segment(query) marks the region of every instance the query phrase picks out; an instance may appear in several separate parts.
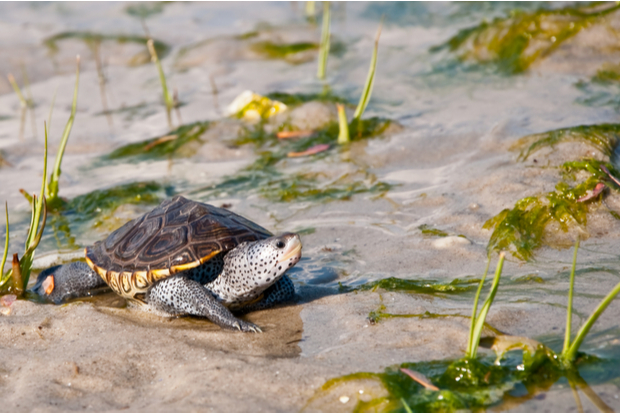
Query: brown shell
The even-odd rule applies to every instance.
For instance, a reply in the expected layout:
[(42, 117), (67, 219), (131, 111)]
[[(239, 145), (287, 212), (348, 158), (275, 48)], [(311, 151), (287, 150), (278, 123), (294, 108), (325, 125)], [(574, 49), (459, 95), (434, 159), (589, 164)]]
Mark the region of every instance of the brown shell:
[(144, 302), (145, 293), (157, 281), (182, 271), (193, 268), (207, 261), (219, 253), (233, 249), (240, 243), (268, 238), (272, 235), (269, 231), (232, 212), (206, 204), (188, 200), (180, 195), (163, 202), (152, 211), (127, 223), (109, 235), (106, 240), (97, 242), (85, 250), (87, 263), (118, 295)]

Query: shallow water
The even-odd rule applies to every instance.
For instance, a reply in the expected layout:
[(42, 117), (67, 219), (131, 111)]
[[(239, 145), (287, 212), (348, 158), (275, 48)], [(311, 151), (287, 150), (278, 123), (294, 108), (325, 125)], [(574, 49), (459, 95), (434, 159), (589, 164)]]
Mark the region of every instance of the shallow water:
[[(474, 292), (426, 294), (348, 290), (387, 277), (448, 283), (455, 279), (479, 278), (484, 268), (490, 231), (481, 228), (486, 221), (525, 196), (552, 191), (559, 178), (554, 167), (568, 160), (605, 156), (582, 142), (564, 143), (520, 163), (512, 146), (523, 136), (571, 126), (617, 122), (618, 114), (611, 87), (611, 99), (588, 100), (601, 86), (590, 80), (604, 64), (618, 63), (620, 52), (610, 45), (620, 20), (620, 13), (610, 13), (562, 44), (521, 74), (507, 75), (491, 65), (460, 61), (450, 50), (430, 51), (464, 29), (508, 14), (512, 10), (558, 9), (566, 4), (459, 3), (335, 4), (332, 11), (332, 41), (342, 46), (328, 58), (327, 82), (333, 94), (351, 102), (350, 117), (363, 87), (378, 22), (385, 13), (373, 96), (363, 118), (377, 116), (394, 121), (387, 133), (312, 157), (279, 160), (259, 183), (238, 184), (239, 177), (256, 176), (261, 148), (238, 144), (240, 130), (254, 128), (224, 116), (225, 107), (243, 91), (321, 93), (324, 84), (315, 79), (317, 51), (311, 50), (285, 60), (268, 58), (257, 51), (256, 42), (319, 42), (321, 27), (305, 20), (303, 3), (167, 4), (145, 20), (152, 37), (170, 46), (162, 61), (170, 89), (178, 90), (182, 123), (173, 111), (173, 125), (211, 121), (200, 142), (190, 142), (172, 156), (105, 157), (116, 148), (169, 134), (157, 71), (139, 43), (102, 40), (98, 50), (105, 80), (106, 117), (93, 45), (76, 38), (60, 40), (53, 54), (44, 40), (63, 32), (91, 32), (111, 36), (144, 36), (143, 26), (121, 3), (1, 3), (0, 17), (0, 73), (12, 72), (23, 86), (23, 66), (28, 74), (34, 107), (21, 123), (20, 102), (3, 76), (0, 80), (0, 150), (8, 165), (1, 166), (0, 198), (10, 204), (11, 251), (21, 251), (29, 221), (29, 206), (18, 189), (34, 192), (40, 189), (43, 127), (55, 95), (50, 132), (50, 166), (71, 107), (76, 53), (82, 61), (77, 115), (62, 166), (60, 195), (70, 201), (94, 191), (135, 183), (154, 182), (147, 193), (130, 187), (119, 206), (104, 207), (106, 195), (87, 210), (74, 205), (63, 214), (51, 215), (34, 265), (39, 269), (78, 257), (81, 249), (175, 193), (231, 209), (274, 231), (301, 231), (304, 245), (303, 260), (290, 272), (301, 298), (296, 305), (249, 315), (249, 319), (268, 328), (264, 338), (221, 332), (205, 321), (153, 319), (104, 297), (58, 307), (21, 301), (14, 304), (11, 315), (0, 318), (0, 385), (6, 400), (26, 410), (60, 410), (88, 406), (100, 411), (129, 408), (244, 410), (288, 411), (303, 408), (327, 379), (359, 371), (379, 372), (392, 364), (458, 358), (465, 350), (468, 319), (391, 318), (371, 325), (366, 317), (383, 303), (390, 314), (469, 314)], [(571, 250), (542, 247), (530, 263), (510, 258), (488, 322), (502, 332), (536, 338), (550, 345), (562, 339)], [(601, 298), (619, 281), (620, 224), (605, 209), (620, 211), (620, 196), (611, 190), (604, 204), (591, 207), (587, 228), (590, 237), (580, 248), (573, 328), (582, 323)], [(594, 328), (600, 334), (585, 342), (584, 351), (617, 359), (619, 304), (615, 301)], [(575, 409), (575, 401), (565, 382), (559, 382), (543, 394), (504, 407), (518, 409)], [(333, 196), (283, 198), (279, 191), (295, 178), (312, 189), (334, 189)], [(613, 409), (620, 409), (618, 378), (592, 382), (594, 391)], [(298, 116), (300, 128), (312, 128), (319, 117), (335, 117), (335, 106), (330, 103)], [(556, 246), (570, 246), (574, 237), (559, 230), (553, 237)], [(353, 408), (353, 401), (341, 403), (336, 398), (318, 409)], [(264, 146), (275, 152), (291, 144), (270, 140)], [(445, 232), (448, 238), (422, 233), (423, 225)], [(387, 183), (386, 190), (363, 192), (378, 183)], [(35, 388), (37, 398), (21, 399)], [(362, 192), (348, 196), (352, 184)], [(227, 383), (241, 383), (233, 390)]]

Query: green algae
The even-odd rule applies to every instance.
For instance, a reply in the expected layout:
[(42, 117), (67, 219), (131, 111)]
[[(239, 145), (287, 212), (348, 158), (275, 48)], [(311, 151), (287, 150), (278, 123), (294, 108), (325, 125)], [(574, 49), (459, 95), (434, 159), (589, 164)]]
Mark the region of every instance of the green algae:
[(474, 284), (480, 281), (476, 279), (466, 279), (468, 280), (455, 279), (448, 283), (435, 280), (417, 280), (405, 279), (394, 277), (389, 277), (379, 280), (363, 284), (355, 288), (355, 290), (368, 291), (366, 290), (375, 291), (379, 289), (387, 291), (407, 292), (421, 294), (459, 294), (474, 290), (476, 288)]
[(508, 17), (496, 18), (489, 22), (485, 21), (476, 26), (462, 30), (442, 45), (430, 50), (434, 51), (445, 49), (455, 53), (463, 61), (472, 61), (482, 65), (492, 64), (501, 74), (516, 74), (524, 72), (535, 62), (548, 56), (564, 43), (585, 28), (598, 23), (602, 17), (617, 10), (620, 6), (611, 4), (607, 5), (587, 5), (573, 5), (557, 10), (540, 9), (533, 12), (513, 10)]
[(439, 237), (446, 237), (450, 235), (446, 232), (435, 228), (433, 228), (428, 225), (425, 224), (418, 227), (418, 228), (421, 232), (423, 235)]
[[(387, 313), (385, 312), (386, 308), (383, 304), (379, 308), (379, 309), (369, 312), (368, 319), (372, 324), (377, 324), (383, 319), (406, 318), (429, 319), (452, 318), (459, 318), (470, 319), (470, 317), (465, 315), (457, 314), (442, 314), (432, 313), (426, 310), (424, 313), (414, 314), (401, 314)], [(486, 323), (483, 325), (495, 333), (499, 333), (500, 332)]]
[(120, 185), (106, 189), (96, 190), (86, 194), (78, 196), (68, 201), (65, 208), (65, 214), (76, 214), (76, 219), (81, 220), (92, 218), (101, 213), (113, 211), (121, 205), (130, 204), (156, 204), (160, 202), (165, 198), (173, 195), (172, 187), (155, 182), (134, 182)]
[(522, 150), (518, 159), (525, 161), (532, 154), (543, 148), (553, 147), (561, 142), (577, 141), (586, 143), (599, 150), (608, 156), (612, 155), (614, 149), (617, 145), (620, 138), (620, 124), (600, 124), (596, 125), (583, 125), (572, 127), (559, 129), (537, 134), (527, 136), (519, 140), (515, 146), (518, 147), (528, 145), (527, 148)]
[(511, 283), (518, 284), (529, 284), (534, 283), (541, 284), (545, 283), (544, 279), (541, 277), (534, 274), (528, 274), (526, 275), (514, 278), (510, 281)]
[(197, 122), (181, 126), (166, 135), (122, 146), (104, 157), (109, 160), (131, 157), (136, 157), (150, 159), (164, 158), (175, 154), (186, 144), (193, 141), (199, 140), (203, 133), (208, 129), (210, 122)]
[(269, 41), (262, 41), (251, 44), (252, 50), (265, 56), (272, 59), (283, 59), (290, 55), (310, 50), (314, 50), (318, 49), (319, 45), (311, 42), (301, 42), (285, 44), (281, 44)]
[[(307, 160), (322, 159), (329, 156), (336, 146), (334, 145), (328, 150), (311, 156), (292, 159), (287, 155), (292, 152), (303, 152), (314, 146), (321, 144), (336, 144), (339, 128), (338, 122), (332, 122), (321, 130), (305, 138), (281, 140), (272, 133), (267, 133), (261, 124), (246, 129), (235, 142), (237, 145), (254, 144), (258, 157), (255, 162), (235, 175), (226, 178), (220, 183), (194, 191), (198, 196), (210, 199), (233, 194), (258, 194), (274, 202), (347, 200), (357, 194), (367, 193), (382, 196), (393, 187), (389, 183), (378, 181), (374, 175), (361, 169), (353, 173), (347, 173), (334, 178), (323, 172), (299, 172), (284, 174), (277, 167), (285, 161), (304, 164)], [(389, 120), (378, 118), (370, 118), (354, 122), (356, 135), (353, 140), (368, 139), (379, 135), (385, 131), (390, 124)]]
[(345, 175), (331, 181), (321, 182), (322, 173), (305, 173), (283, 174), (271, 167), (263, 170), (253, 165), (237, 175), (226, 179), (222, 182), (207, 188), (195, 191), (202, 198), (209, 199), (236, 194), (258, 194), (273, 202), (310, 201), (317, 202), (321, 201), (348, 200), (356, 194), (370, 193), (379, 196), (383, 195), (392, 187), (388, 184), (383, 182), (369, 182), (365, 180), (356, 181)]
[(94, 116), (106, 116), (110, 115), (115, 114), (123, 115), (123, 119), (127, 122), (133, 122), (136, 118), (140, 119), (144, 119), (158, 112), (154, 107), (154, 105), (150, 105), (145, 103), (140, 103), (135, 105), (129, 106), (122, 106), (117, 109), (106, 110), (94, 113)]
[(606, 85), (614, 83), (620, 83), (620, 65), (605, 64), (599, 69), (597, 71), (596, 75), (591, 78), (593, 82), (601, 84)]
[[(408, 363), (388, 367), (381, 373), (360, 372), (330, 379), (319, 390), (312, 399), (316, 400), (320, 397), (337, 402), (335, 395), (341, 385), (348, 383), (360, 383), (355, 388), (364, 389), (366, 383), (370, 380), (381, 384), (387, 394), (371, 400), (358, 401), (352, 411), (397, 412), (405, 412), (409, 410), (415, 412), (438, 411), (450, 412), (464, 409), (476, 411), (492, 408), (512, 407), (531, 399), (541, 392), (546, 392), (562, 378), (582, 389), (589, 389), (588, 384), (598, 384), (619, 378), (620, 359), (616, 357), (604, 359), (582, 355), (577, 366), (569, 369), (563, 368), (556, 354), (542, 345), (532, 351), (525, 349), (510, 352), (498, 362), (492, 357), (471, 360), (466, 359)], [(400, 369), (407, 369), (423, 375), (440, 391), (428, 390)]]
[[(59, 43), (63, 41), (73, 39), (83, 41), (87, 46), (92, 47), (97, 44), (108, 41), (120, 44), (133, 43), (143, 45), (144, 51), (133, 57), (128, 64), (133, 65), (142, 65), (150, 62), (150, 56), (146, 44), (149, 38), (143, 36), (129, 35), (122, 35), (104, 34), (85, 31), (66, 31), (44, 39), (44, 44), (49, 50), (52, 55), (59, 51)], [(161, 58), (168, 54), (170, 47), (164, 42), (157, 40), (153, 40), (155, 49)]]
[(598, 108), (601, 107), (612, 107), (615, 111), (620, 111), (620, 66), (616, 65), (600, 68), (596, 75), (589, 80), (581, 80), (575, 83), (575, 87), (583, 94), (575, 100), (576, 102), (585, 106)]
[(566, 182), (562, 181), (557, 184), (555, 190), (544, 195), (527, 197), (518, 201), (512, 209), (504, 209), (499, 214), (485, 222), (483, 229), (494, 229), (488, 244), (488, 251), (509, 251), (515, 257), (522, 260), (528, 260), (532, 258), (534, 250), (542, 246), (545, 241), (545, 230), (550, 222), (556, 222), (564, 233), (575, 226), (580, 227), (583, 239), (588, 237), (585, 230), (589, 205), (600, 203), (600, 196), (587, 202), (577, 202), (577, 200), (593, 189), (599, 181), (608, 182), (608, 186), (614, 187), (605, 173), (599, 167), (604, 164), (614, 176), (619, 176), (618, 172), (611, 164), (591, 159), (586, 159), (581, 161), (567, 162), (560, 168), (567, 180), (574, 179), (574, 174), (579, 171), (584, 171), (590, 174), (588, 178), (573, 187)]
[(142, 19), (146, 19), (154, 15), (162, 13), (166, 4), (165, 2), (142, 2), (126, 6), (124, 10), (128, 15)]
[(279, 101), (290, 107), (293, 107), (307, 102), (314, 101), (335, 103), (350, 104), (346, 98), (334, 94), (331, 90), (328, 89), (320, 93), (294, 93), (280, 92), (278, 91), (270, 93), (265, 96), (270, 99)]

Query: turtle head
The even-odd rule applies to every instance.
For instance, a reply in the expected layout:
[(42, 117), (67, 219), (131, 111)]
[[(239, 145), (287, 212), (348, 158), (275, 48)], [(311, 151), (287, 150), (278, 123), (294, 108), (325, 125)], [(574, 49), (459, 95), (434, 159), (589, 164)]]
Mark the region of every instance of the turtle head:
[(224, 269), (221, 275), (212, 282), (207, 285), (208, 289), (222, 301), (226, 303), (239, 303), (246, 302), (259, 297), (262, 292), (279, 280), (287, 270), (294, 266), (300, 260), (302, 246), (299, 235), (290, 233), (280, 235), (257, 241), (241, 244), (236, 248), (230, 251), (224, 258)]
[(296, 264), (300, 260), (302, 247), (301, 241), (298, 234), (290, 233), (286, 233), (281, 235), (254, 242), (248, 247), (246, 259), (253, 275), (253, 282), (268, 287), (280, 278), (285, 272)]

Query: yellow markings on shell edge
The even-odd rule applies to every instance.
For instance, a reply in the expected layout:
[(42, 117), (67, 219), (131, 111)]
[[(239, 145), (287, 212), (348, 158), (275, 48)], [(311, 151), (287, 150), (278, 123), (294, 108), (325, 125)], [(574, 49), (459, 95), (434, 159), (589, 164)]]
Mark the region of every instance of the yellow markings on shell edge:
[(155, 281), (157, 281), (164, 278), (169, 276), (171, 272), (170, 273), (170, 269), (158, 269), (156, 270), (152, 270), (148, 273), (152, 275), (152, 276)]
[(120, 283), (125, 294), (132, 295), (132, 291), (131, 278), (132, 274), (130, 273), (122, 273), (120, 276), (121, 282), (122, 283)]
[(220, 253), (220, 250), (216, 250), (210, 254), (196, 261), (193, 261), (186, 264), (171, 266), (169, 274), (175, 274), (197, 267), (208, 261), (216, 255)]
[(135, 272), (132, 276), (132, 280), (135, 287), (142, 290), (147, 288), (149, 284), (147, 280), (147, 274), (148, 273), (140, 271), (142, 272)]
[(119, 287), (118, 282), (118, 277), (121, 275), (117, 272), (112, 271), (108, 271), (109, 279), (109, 286), (117, 293), (122, 295), (122, 292)]

